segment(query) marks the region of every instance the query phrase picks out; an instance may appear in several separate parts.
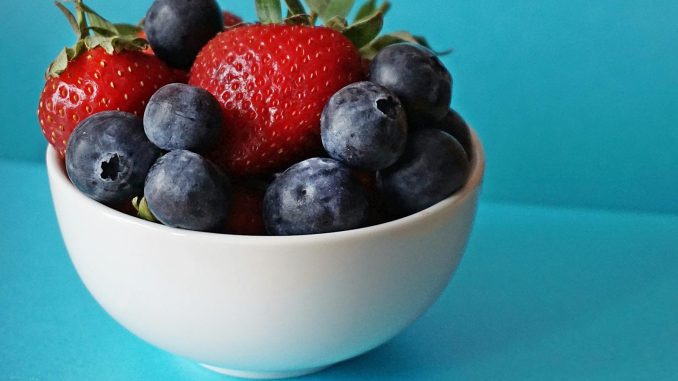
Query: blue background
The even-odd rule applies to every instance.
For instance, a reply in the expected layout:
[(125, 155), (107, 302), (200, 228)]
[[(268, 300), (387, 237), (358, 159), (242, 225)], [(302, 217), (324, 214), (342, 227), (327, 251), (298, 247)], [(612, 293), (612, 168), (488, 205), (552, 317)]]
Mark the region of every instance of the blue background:
[[(368, 354), (335, 367), (309, 379), (624, 379), (670, 379), (678, 373), (678, 26), (678, 2), (671, 0), (532, 1), (470, 0), (463, 1), (423, 0), (412, 2), (395, 0), (385, 30), (407, 29), (426, 36), (436, 49), (454, 48), (454, 53), (443, 58), (455, 78), (453, 104), (479, 132), (487, 151), (488, 167), (478, 220), (466, 256), (453, 282), (433, 309), (395, 340)], [(186, 361), (164, 353), (136, 339), (105, 315), (83, 288), (69, 262), (53, 215), (43, 162), (45, 144), (35, 114), (44, 69), (63, 46), (74, 39), (63, 17), (49, 1), (5, 1), (0, 18), (5, 32), (0, 47), (1, 118), (0, 143), (0, 317), (0, 380), (151, 380), (203, 380), (222, 379)], [(151, 1), (90, 1), (91, 5), (113, 21), (135, 22), (143, 16)], [(253, 20), (253, 1), (219, 1), (224, 8)]]

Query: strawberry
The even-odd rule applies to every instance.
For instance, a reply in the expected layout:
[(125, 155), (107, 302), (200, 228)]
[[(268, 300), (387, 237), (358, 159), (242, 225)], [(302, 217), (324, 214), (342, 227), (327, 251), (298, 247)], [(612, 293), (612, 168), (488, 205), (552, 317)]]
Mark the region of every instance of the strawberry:
[[(402, 31), (377, 37), (383, 25), (383, 17), (391, 4), (386, 0), (378, 7), (376, 1), (369, 0), (359, 8), (351, 25), (345, 19), (350, 12), (354, 1), (307, 1), (312, 8), (309, 16), (299, 0), (286, 0), (288, 18), (283, 20), (280, 0), (256, 0), (255, 4), (261, 24), (245, 25), (225, 30), (206, 44), (196, 58), (189, 74), (189, 84), (209, 90), (221, 103), (224, 121), (220, 140), (208, 156), (228, 172), (237, 176), (266, 175), (285, 168), (295, 162), (322, 152), (319, 129), (321, 112), (330, 96), (348, 84), (362, 80), (365, 76), (363, 56), (369, 59), (375, 56), (380, 49), (390, 44), (405, 41), (425, 43), (423, 39)], [(315, 26), (317, 18), (325, 22), (324, 26)]]
[[(142, 51), (143, 53), (151, 55), (154, 55), (154, 53), (149, 43)], [(143, 29), (142, 29), (138, 31), (137, 36), (142, 39), (147, 40), (147, 37)]]
[(242, 186), (235, 186), (233, 190), (230, 209), (230, 215), (226, 223), (225, 232), (230, 234), (251, 235), (266, 235), (266, 231), (264, 225), (262, 212), (263, 208), (263, 191)]
[(238, 16), (234, 14), (224, 10), (223, 14), (224, 26), (227, 27), (232, 27), (239, 24), (243, 23), (243, 19)]
[(211, 92), (221, 103), (224, 119), (222, 139), (209, 157), (230, 173), (240, 175), (264, 174), (281, 169), (322, 149), (319, 135), (320, 115), (329, 97), (342, 87), (363, 78), (361, 59), (357, 48), (340, 33), (330, 28), (295, 25), (257, 24), (228, 29), (209, 42), (198, 55), (189, 75), (189, 84), (202, 87)]
[[(44, 135), (63, 158), (65, 151), (65, 147), (71, 133), (80, 121), (97, 112), (108, 110), (120, 110), (142, 115), (147, 101), (154, 92), (163, 85), (182, 80), (178, 74), (155, 56), (142, 53), (147, 44), (145, 40), (137, 38), (138, 28), (129, 25), (109, 23), (79, 0), (76, 4), (77, 20), (62, 4), (56, 3), (67, 17), (78, 35), (78, 40), (74, 47), (64, 49), (48, 71), (48, 77), (40, 97), (38, 109), (38, 117)], [(95, 35), (89, 36), (89, 30), (95, 30)], [(96, 27), (88, 25), (88, 18), (93, 23)]]

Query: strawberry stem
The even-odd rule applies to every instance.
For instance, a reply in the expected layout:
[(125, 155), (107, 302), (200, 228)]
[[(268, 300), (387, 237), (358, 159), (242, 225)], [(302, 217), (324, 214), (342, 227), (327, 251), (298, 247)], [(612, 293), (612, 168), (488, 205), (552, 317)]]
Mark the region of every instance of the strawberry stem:
[(83, 39), (89, 35), (89, 30), (87, 20), (83, 11), (82, 7), (83, 3), (82, 0), (75, 0), (76, 15), (78, 24), (80, 30), (79, 39)]
[(303, 5), (300, 0), (286, 0), (286, 4), (291, 15), (301, 15), (306, 14), (306, 12)]
[(256, 11), (257, 15), (262, 24), (278, 24), (282, 22), (282, 11), (281, 4), (279, 0), (255, 0)]

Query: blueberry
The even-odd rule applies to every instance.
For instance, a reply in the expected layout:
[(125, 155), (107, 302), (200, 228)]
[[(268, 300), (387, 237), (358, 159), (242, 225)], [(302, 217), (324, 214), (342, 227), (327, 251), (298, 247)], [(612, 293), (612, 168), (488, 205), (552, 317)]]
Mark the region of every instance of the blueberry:
[(468, 157), (472, 158), (472, 150), (471, 133), (469, 127), (460, 114), (455, 111), (450, 109), (446, 115), (441, 120), (430, 122), (423, 121), (412, 126), (412, 129), (436, 128), (448, 133), (454, 137), (462, 146), (466, 152)]
[(165, 150), (184, 149), (199, 153), (208, 149), (215, 141), (221, 129), (221, 109), (217, 100), (207, 90), (180, 83), (172, 83), (162, 87), (151, 97), (146, 107), (143, 119), (144, 129), (149, 139), (157, 146)]
[(231, 187), (228, 178), (212, 163), (198, 154), (185, 150), (174, 150), (164, 155), (154, 163), (148, 174), (144, 188), (144, 194), (150, 210), (159, 221), (166, 225), (179, 228), (202, 231), (212, 231), (222, 226), (228, 216), (231, 193)]
[(344, 87), (332, 96), (324, 108), (321, 119), (321, 136), (323, 145), (331, 157), (351, 167), (371, 170), (375, 171), (392, 165), (401, 155), (405, 146), (407, 135), (407, 124), (404, 110), (398, 98), (386, 88), (371, 82), (357, 82)]
[(144, 30), (151, 47), (156, 55), (170, 65), (182, 69), (188, 69), (203, 46), (218, 33), (223, 30), (223, 17), (219, 6), (215, 0), (155, 0), (146, 14), (144, 21)]
[(110, 205), (128, 201), (133, 197), (141, 194), (147, 172), (153, 163), (161, 153), (147, 138), (144, 133), (141, 119), (127, 112), (107, 111), (95, 114), (82, 121), (74, 130), (67, 143), (65, 159), (67, 173), (73, 184), (82, 192), (97, 201)]
[(449, 72), (432, 51), (419, 45), (407, 43), (401, 43), (388, 46), (379, 52), (374, 58), (370, 66), (369, 73), (370, 80), (389, 89), (400, 99), (404, 106), (410, 123), (414, 123), (418, 120), (439, 120), (447, 113), (452, 95), (452, 78)]
[(367, 219), (368, 205), (363, 188), (352, 175), (350, 169), (339, 162), (329, 158), (311, 158), (294, 165), (277, 177), (265, 192), (263, 209), (264, 221), (267, 231), (274, 235), (292, 235), (315, 234), (354, 229), (362, 226)]
[(377, 173), (377, 186), (385, 199), (385, 206), (393, 213), (400, 216), (415, 213), (429, 207), (446, 198), (463, 186), (467, 179), (470, 168), (469, 161), (463, 148), (452, 136), (440, 130), (434, 129), (425, 129), (413, 132), (410, 136), (404, 154), (396, 164)]

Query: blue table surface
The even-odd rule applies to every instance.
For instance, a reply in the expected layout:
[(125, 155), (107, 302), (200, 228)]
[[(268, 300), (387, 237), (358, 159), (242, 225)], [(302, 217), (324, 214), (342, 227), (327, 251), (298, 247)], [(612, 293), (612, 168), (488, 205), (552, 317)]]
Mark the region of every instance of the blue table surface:
[[(396, 338), (373, 351), (305, 379), (312, 380), (360, 379), (365, 380), (507, 380), (584, 379), (607, 380), (675, 380), (678, 370), (678, 215), (647, 214), (481, 202), (472, 238), (459, 270), (441, 298), (426, 314)], [(0, 231), (0, 380), (228, 380), (193, 363), (157, 349), (136, 338), (106, 315), (84, 288), (72, 266), (62, 241), (51, 203), (44, 164), (0, 161), (0, 175), (9, 186), (0, 187)]]

